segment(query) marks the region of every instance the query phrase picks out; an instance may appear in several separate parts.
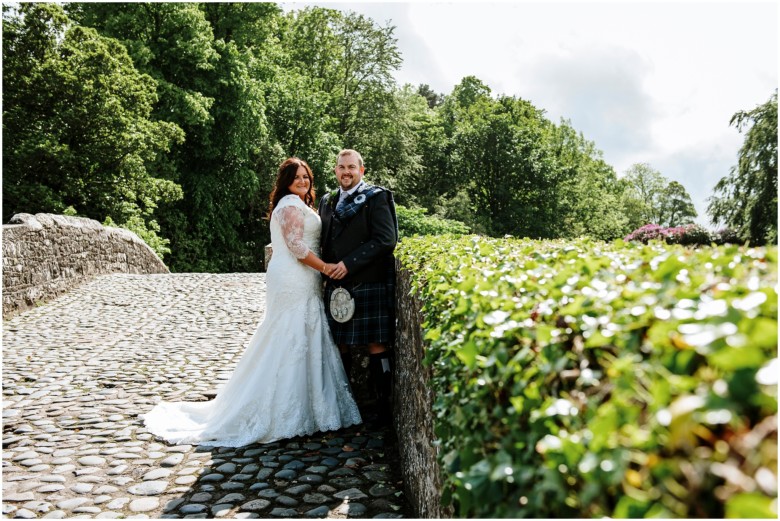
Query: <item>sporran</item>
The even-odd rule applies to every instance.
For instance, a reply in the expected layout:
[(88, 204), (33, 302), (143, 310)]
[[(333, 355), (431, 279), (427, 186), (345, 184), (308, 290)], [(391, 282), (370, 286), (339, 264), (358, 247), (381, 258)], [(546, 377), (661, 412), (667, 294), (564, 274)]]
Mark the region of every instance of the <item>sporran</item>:
[(353, 317), (355, 310), (355, 302), (348, 290), (342, 287), (337, 287), (332, 293), (330, 299), (330, 313), (334, 320), (340, 323), (348, 322)]

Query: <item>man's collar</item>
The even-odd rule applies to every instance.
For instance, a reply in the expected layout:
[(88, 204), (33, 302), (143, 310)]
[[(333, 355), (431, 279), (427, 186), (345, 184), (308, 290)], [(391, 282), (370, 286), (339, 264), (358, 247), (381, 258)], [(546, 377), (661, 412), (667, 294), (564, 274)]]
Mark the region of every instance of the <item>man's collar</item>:
[[(354, 187), (346, 192), (349, 195), (353, 194), (356, 190), (358, 190), (361, 186), (365, 184), (364, 180), (360, 179), (362, 180)], [(340, 189), (340, 194), (344, 192), (343, 189)]]

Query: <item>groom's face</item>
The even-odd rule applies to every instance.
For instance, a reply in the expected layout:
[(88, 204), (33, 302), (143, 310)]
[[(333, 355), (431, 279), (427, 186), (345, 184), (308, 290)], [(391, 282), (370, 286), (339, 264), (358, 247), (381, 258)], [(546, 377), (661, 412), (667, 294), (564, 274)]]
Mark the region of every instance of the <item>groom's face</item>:
[(347, 191), (356, 186), (362, 180), (365, 168), (359, 165), (358, 157), (353, 154), (346, 154), (338, 158), (337, 164), (334, 170), (339, 184), (342, 190)]

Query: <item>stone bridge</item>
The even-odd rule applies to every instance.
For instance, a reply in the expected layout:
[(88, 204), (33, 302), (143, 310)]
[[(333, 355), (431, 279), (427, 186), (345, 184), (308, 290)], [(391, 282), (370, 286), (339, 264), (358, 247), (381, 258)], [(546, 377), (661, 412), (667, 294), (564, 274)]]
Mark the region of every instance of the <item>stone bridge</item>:
[[(138, 417), (160, 400), (209, 400), (229, 376), (264, 312), (265, 274), (98, 273), (26, 311), (9, 313), (3, 322), (3, 515), (18, 518), (359, 518), (439, 517), (437, 474), (429, 438), (430, 418), (417, 409), (431, 409), (418, 349), (414, 356), (401, 356), (396, 383), (395, 428), (377, 430), (361, 426), (266, 444), (256, 444), (234, 449), (170, 445), (149, 434)], [(411, 332), (400, 331), (401, 345), (420, 340), (414, 309), (406, 309), (398, 322), (411, 323)], [(397, 392), (402, 387), (423, 385), (417, 392)], [(4, 255), (4, 271), (13, 266)]]

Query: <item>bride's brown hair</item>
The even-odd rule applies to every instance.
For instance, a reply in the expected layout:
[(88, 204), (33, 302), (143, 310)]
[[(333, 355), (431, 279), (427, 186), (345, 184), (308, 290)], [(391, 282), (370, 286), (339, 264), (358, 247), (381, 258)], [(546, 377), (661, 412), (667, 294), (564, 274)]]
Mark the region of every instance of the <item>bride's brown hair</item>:
[(302, 166), (305, 170), (310, 183), (310, 187), (304, 198), (304, 203), (311, 208), (314, 208), (315, 196), (313, 173), (308, 164), (303, 160), (295, 157), (291, 157), (284, 161), (279, 167), (276, 180), (275, 185), (269, 197), (269, 209), (266, 218), (270, 219), (272, 213), (279, 202), (284, 196), (291, 194), (289, 187), (295, 179), (298, 169)]

